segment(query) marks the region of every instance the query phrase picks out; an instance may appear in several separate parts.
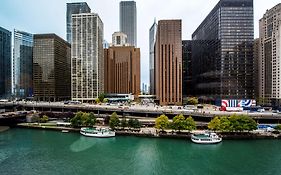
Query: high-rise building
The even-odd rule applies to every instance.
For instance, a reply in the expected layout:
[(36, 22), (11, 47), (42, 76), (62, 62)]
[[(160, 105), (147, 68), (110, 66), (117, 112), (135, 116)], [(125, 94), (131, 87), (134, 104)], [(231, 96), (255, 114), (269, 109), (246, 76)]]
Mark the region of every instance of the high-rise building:
[(133, 94), (137, 98), (140, 93), (140, 49), (133, 46), (113, 46), (104, 50), (105, 60), (105, 91), (106, 93), (129, 94)]
[(193, 43), (192, 52), (192, 77), (195, 90), (197, 96), (204, 96), (216, 99), (226, 98), (227, 99), (251, 99), (254, 97), (253, 76), (253, 53), (254, 31), (253, 0), (220, 0), (217, 4), (195, 31), (192, 36)]
[(0, 98), (5, 97), (9, 97), (11, 94), (11, 80), (12, 76), (11, 65), (11, 32), (1, 27), (0, 28)]
[(155, 46), (156, 40), (157, 24), (155, 20), (149, 31), (149, 65), (150, 81), (150, 93), (151, 95), (155, 95), (155, 64)]
[(155, 55), (155, 77), (156, 97), (156, 101), (161, 105), (182, 105), (182, 31), (181, 20), (159, 20), (158, 25), (156, 38)]
[(122, 32), (114, 32), (112, 36), (112, 45), (115, 46), (123, 46), (127, 45), (127, 35)]
[(258, 38), (254, 40), (253, 52), (254, 58), (253, 64), (254, 66), (254, 72), (253, 76), (254, 80), (254, 95), (255, 99), (257, 99), (260, 104), (261, 100), (259, 98), (259, 89), (260, 85), (259, 78), (259, 67), (260, 51), (260, 39)]
[(33, 35), (24, 31), (14, 30), (14, 42), (13, 63), (13, 81), (12, 85), (13, 95), (16, 97), (24, 98), (27, 97), (32, 97), (33, 93), (33, 61)]
[(127, 36), (127, 40), (130, 45), (133, 46), (137, 47), (137, 15), (136, 2), (134, 1), (121, 1), (120, 4), (119, 15), (120, 31), (126, 34)]
[(35, 34), (34, 37), (33, 60), (33, 80), (34, 96), (35, 100), (44, 101), (58, 101), (70, 99), (70, 70), (71, 66), (70, 57), (70, 44), (61, 38), (54, 34)]
[(260, 19), (259, 26), (260, 45), (259, 74), (259, 82), (260, 86), (259, 90), (259, 96), (264, 99), (264, 103), (269, 103), (270, 101), (273, 105), (277, 104), (281, 104), (281, 58), (281, 14), (281, 3), (271, 9), (266, 11), (262, 19)]
[(76, 3), (67, 3), (66, 21), (66, 26), (67, 40), (70, 44), (72, 40), (72, 15), (75, 14), (86, 13), (90, 13), (91, 11), (91, 10), (86, 2), (78, 2)]
[(72, 15), (72, 19), (73, 23), (72, 33), (71, 64), (72, 75), (71, 88), (72, 93), (71, 94), (73, 100), (88, 101), (92, 101), (96, 99), (100, 94), (104, 93), (104, 62), (103, 39), (103, 23), (98, 15), (94, 13), (86, 13), (82, 14), (78, 14)]
[(183, 83), (182, 81), (183, 86), (182, 89), (183, 97), (193, 96), (192, 87), (193, 89), (192, 82), (192, 41), (190, 40), (183, 40), (182, 43), (182, 74)]

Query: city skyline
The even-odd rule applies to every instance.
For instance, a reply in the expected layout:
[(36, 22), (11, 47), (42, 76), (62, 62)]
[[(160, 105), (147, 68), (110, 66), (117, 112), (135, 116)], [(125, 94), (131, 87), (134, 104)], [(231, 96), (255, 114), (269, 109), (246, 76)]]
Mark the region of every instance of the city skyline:
[[(136, 2), (138, 14), (137, 13), (138, 29), (138, 46), (141, 50), (141, 79), (142, 83), (149, 84), (149, 67), (146, 62), (149, 62), (149, 29), (153, 23), (155, 17), (157, 20), (166, 19), (182, 19), (182, 26), (183, 30), (182, 35), (182, 40), (187, 40), (191, 39), (191, 35), (215, 5), (217, 4), (218, 0), (214, 0), (206, 2), (205, 0), (196, 0), (191, 1), (177, 0), (177, 4), (173, 0), (168, 0), (161, 4), (158, 2), (161, 0), (141, 0), (135, 0)], [(65, 17), (66, 13), (66, 3), (77, 2), (80, 1), (66, 0), (61, 1), (49, 0), (41, 0), (35, 7), (34, 0), (18, 1), (20, 0), (4, 0), (1, 2), (0, 15), (1, 26), (11, 31), (15, 29), (22, 30), (33, 34), (42, 33), (55, 33), (66, 40), (66, 34), (65, 27), (66, 21)], [(99, 1), (95, 0), (91, 1), (86, 0), (93, 12), (99, 14), (104, 24), (105, 40), (111, 43), (111, 34), (114, 32), (119, 30), (119, 5), (120, 1), (111, 0), (103, 1)], [(261, 1), (254, 0), (254, 14), (255, 38), (258, 38), (258, 23), (267, 9), (269, 9), (281, 2), (277, 0)], [(155, 7), (162, 9), (161, 11), (155, 10)], [(26, 10), (28, 8), (31, 10)]]

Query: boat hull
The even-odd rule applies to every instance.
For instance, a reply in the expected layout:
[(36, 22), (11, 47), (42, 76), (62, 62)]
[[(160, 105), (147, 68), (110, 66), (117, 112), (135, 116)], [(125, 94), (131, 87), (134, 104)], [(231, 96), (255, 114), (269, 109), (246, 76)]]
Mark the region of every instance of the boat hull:
[(105, 134), (107, 135), (103, 134), (93, 134), (80, 132), (80, 134), (82, 134), (84, 136), (91, 137), (104, 138), (115, 137), (115, 133), (111, 134)]
[(191, 138), (191, 141), (198, 144), (216, 144), (221, 142), (222, 140), (222, 138), (218, 139), (219, 140), (214, 140), (208, 141), (198, 140)]
[(112, 131), (108, 132), (101, 132), (103, 131), (97, 132), (86, 132), (86, 131), (82, 129), (81, 131), (80, 129), (80, 134), (84, 136), (91, 137), (104, 138), (115, 137), (115, 132)]

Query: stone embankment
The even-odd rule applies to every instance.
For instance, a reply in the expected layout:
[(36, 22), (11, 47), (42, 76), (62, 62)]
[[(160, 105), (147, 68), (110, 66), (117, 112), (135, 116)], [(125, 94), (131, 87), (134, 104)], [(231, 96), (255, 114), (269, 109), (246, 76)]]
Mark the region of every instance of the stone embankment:
[[(187, 132), (156, 132), (156, 130), (151, 128), (149, 131), (147, 128), (140, 128), (142, 129), (134, 130), (120, 130), (116, 131), (116, 135), (119, 136), (131, 136), (142, 137), (163, 138), (185, 139), (189, 139), (191, 138), (191, 134)], [(279, 133), (265, 132), (222, 132), (217, 134), (223, 137), (224, 140), (243, 140), (262, 139), (281, 139), (281, 134)], [(42, 129), (49, 130), (64, 131), (75, 132), (79, 132), (80, 130), (79, 128), (63, 127), (51, 126), (47, 126), (35, 124), (21, 123), (23, 124), (18, 124), (17, 127), (21, 128)], [(1, 126), (0, 128), (0, 133), (1, 131)]]

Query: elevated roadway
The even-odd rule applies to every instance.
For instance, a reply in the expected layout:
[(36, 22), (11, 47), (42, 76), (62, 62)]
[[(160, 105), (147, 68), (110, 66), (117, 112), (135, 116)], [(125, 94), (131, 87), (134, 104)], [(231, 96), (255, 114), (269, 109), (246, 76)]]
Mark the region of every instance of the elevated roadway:
[(76, 112), (80, 111), (87, 112), (93, 112), (96, 114), (102, 114), (109, 115), (115, 111), (118, 115), (127, 116), (144, 117), (155, 118), (163, 114), (167, 116), (171, 119), (175, 116), (179, 114), (183, 114), (185, 116), (191, 116), (197, 121), (205, 122), (209, 122), (213, 117), (218, 116), (228, 116), (234, 114), (239, 114), (248, 115), (254, 118), (257, 122), (262, 123), (281, 123), (281, 114), (269, 112), (260, 113), (256, 112), (252, 113), (248, 112), (229, 112), (217, 111), (213, 109), (208, 108), (204, 109), (190, 109), (186, 110), (181, 107), (172, 107), (148, 106), (134, 105), (135, 106), (108, 105), (81, 104), (70, 105), (60, 102), (55, 102), (51, 103), (47, 102), (20, 102), (14, 103), (10, 102), (0, 103), (0, 108), (4, 108), (20, 110), (30, 110), (55, 112)]

